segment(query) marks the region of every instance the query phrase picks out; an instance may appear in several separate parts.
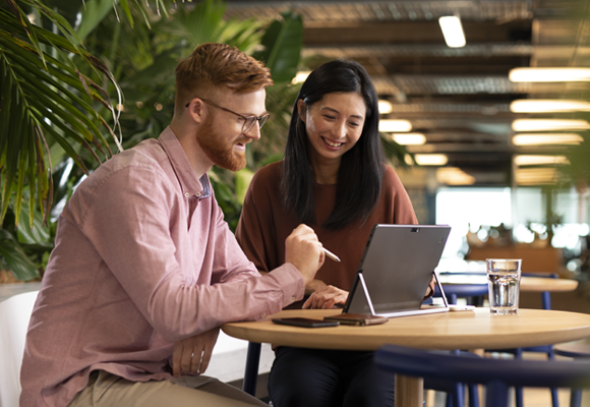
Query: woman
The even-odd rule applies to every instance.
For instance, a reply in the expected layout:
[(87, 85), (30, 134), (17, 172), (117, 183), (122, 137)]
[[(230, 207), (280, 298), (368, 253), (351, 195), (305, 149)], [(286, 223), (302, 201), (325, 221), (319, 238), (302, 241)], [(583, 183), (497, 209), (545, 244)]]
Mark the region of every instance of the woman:
[[(325, 247), (339, 256), (342, 262), (338, 264), (328, 259), (318, 272), (314, 281), (306, 286), (308, 297), (302, 308), (326, 308), (345, 303), (372, 226), (377, 223), (417, 224), (416, 218), (409, 198), (394, 170), (384, 164), (378, 129), (379, 117), (376, 92), (365, 69), (354, 61), (337, 60), (326, 63), (313, 71), (302, 86), (296, 101), (290, 124), (284, 161), (266, 166), (256, 173), (247, 192), (236, 236), (245, 253), (261, 272), (267, 272), (283, 261), (285, 255), (284, 240), (300, 222), (312, 227)], [(373, 368), (372, 352), (315, 350), (279, 347), (270, 376), (269, 392), (275, 407), (302, 406), (393, 406), (393, 378)]]

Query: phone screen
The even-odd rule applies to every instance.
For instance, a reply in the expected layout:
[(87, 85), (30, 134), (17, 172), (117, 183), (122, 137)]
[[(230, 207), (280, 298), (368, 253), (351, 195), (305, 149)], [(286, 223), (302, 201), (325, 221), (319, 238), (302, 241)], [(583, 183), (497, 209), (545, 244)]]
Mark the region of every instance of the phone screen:
[(325, 321), (307, 318), (280, 318), (276, 319), (272, 319), (273, 322), (279, 324), (296, 326), (301, 327), (315, 328), (320, 327), (331, 327), (338, 326), (340, 322), (334, 321)]

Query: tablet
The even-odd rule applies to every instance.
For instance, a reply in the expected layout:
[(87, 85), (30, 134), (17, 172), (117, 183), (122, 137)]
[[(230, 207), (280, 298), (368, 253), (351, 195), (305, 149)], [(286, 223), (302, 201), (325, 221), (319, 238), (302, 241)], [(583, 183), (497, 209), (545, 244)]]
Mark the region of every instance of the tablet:
[(399, 225), (377, 224), (373, 228), (368, 240), (344, 309), (344, 313), (368, 313), (381, 316), (391, 317), (441, 312), (447, 312), (449, 308), (441, 285), (436, 279), (443, 298), (443, 307), (421, 307), (424, 296), (440, 259), (451, 228), (446, 225)]

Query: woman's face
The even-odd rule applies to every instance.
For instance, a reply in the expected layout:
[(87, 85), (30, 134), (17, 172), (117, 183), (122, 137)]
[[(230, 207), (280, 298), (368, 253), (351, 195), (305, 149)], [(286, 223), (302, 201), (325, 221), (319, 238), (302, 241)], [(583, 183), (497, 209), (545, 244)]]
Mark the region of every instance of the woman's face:
[(307, 108), (303, 100), (298, 100), (298, 109), (301, 120), (305, 123), (307, 133), (311, 148), (311, 154), (317, 159), (322, 159), (326, 160), (339, 159), (356, 144), (362, 133), (366, 115), (366, 105), (361, 95), (354, 92), (335, 92), (326, 94), (322, 99), (314, 103), (311, 107)]

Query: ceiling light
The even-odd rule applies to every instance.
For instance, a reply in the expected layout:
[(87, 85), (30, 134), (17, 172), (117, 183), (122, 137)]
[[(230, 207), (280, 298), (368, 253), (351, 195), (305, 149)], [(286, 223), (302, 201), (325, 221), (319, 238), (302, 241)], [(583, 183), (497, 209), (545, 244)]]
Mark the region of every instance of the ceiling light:
[(393, 106), (389, 101), (385, 100), (379, 100), (378, 103), (378, 109), (380, 114), (388, 114), (392, 112), (393, 110)]
[(411, 122), (405, 120), (401, 120), (383, 119), (385, 120), (380, 120), (379, 125), (379, 131), (387, 133), (388, 132), (407, 132), (411, 130), (412, 126)]
[(563, 164), (569, 164), (569, 162), (565, 156), (545, 155), (516, 155), (514, 158), (515, 163), (517, 166), (540, 165)]
[(517, 119), (512, 124), (512, 129), (515, 131), (540, 131), (563, 130), (573, 130), (590, 129), (590, 124), (584, 120), (572, 120), (550, 119)]
[(441, 166), (447, 164), (448, 160), (447, 156), (443, 154), (416, 154), (414, 157), (417, 164), (424, 166)]
[(447, 167), (445, 168), (440, 168), (436, 170), (436, 178), (438, 182), (449, 185), (471, 185), (475, 183), (475, 177), (474, 177), (455, 167)]
[(426, 138), (423, 134), (419, 133), (403, 133), (399, 134), (395, 133), (391, 135), (391, 139), (397, 143), (403, 145), (422, 145), (426, 143)]
[(510, 108), (511, 111), (517, 113), (536, 113), (561, 112), (590, 111), (590, 102), (578, 100), (516, 100), (511, 103)]
[(513, 136), (512, 140), (513, 144), (519, 146), (542, 145), (561, 145), (565, 144), (569, 145), (573, 144), (576, 145), (582, 143), (584, 139), (579, 134), (565, 133), (561, 134), (520, 134)]
[(444, 16), (439, 18), (439, 22), (447, 47), (453, 48), (464, 47), (466, 43), (464, 32), (459, 17), (455, 16)]
[(557, 178), (557, 172), (555, 168), (525, 168), (523, 169), (518, 169), (515, 173), (515, 178), (516, 182), (520, 185), (531, 185), (548, 184), (552, 184), (556, 182)]
[(590, 68), (573, 68), (569, 67), (559, 68), (539, 68), (533, 67), (531, 68), (517, 68), (510, 70), (509, 75), (510, 81), (515, 82), (571, 82), (590, 81)]
[(305, 81), (309, 75), (310, 75), (311, 71), (300, 71), (299, 73), (298, 71), (294, 79), (293, 77), (292, 84), (296, 84), (305, 82)]

